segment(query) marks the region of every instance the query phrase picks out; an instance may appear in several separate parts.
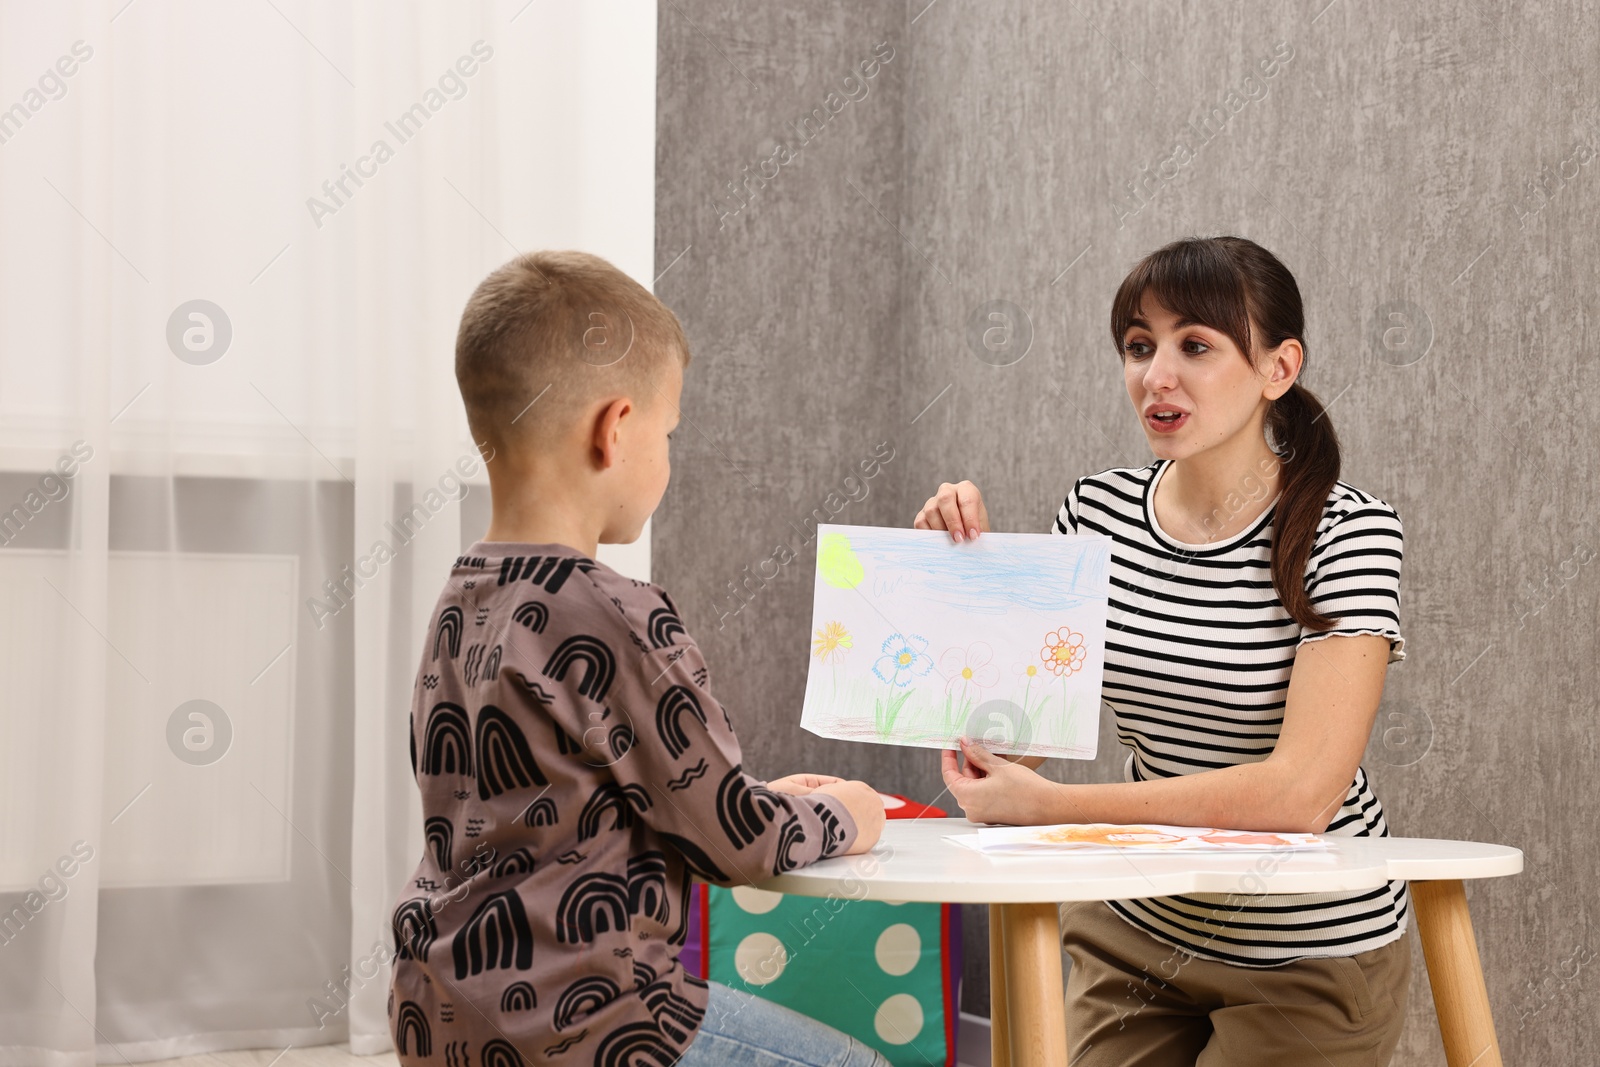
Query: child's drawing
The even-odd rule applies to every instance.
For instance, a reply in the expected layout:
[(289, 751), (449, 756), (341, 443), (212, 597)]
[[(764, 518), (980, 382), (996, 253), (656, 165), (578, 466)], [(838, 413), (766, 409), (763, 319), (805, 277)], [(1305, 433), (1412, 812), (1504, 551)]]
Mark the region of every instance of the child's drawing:
[(1036, 827), (1008, 827), (982, 828), (977, 833), (979, 851), (998, 853), (1102, 853), (1128, 850), (1139, 851), (1228, 852), (1245, 851), (1296, 851), (1331, 847), (1325, 838), (1317, 834), (1282, 832), (1261, 832), (1161, 825), (1124, 825), (1092, 823)]
[(950, 748), (961, 735), (976, 738), (998, 753), (1093, 758), (1096, 749), (1104, 652), (1110, 538), (1100, 535), (990, 534), (958, 545), (943, 531), (820, 525), (808, 683), (801, 725), (822, 736), (935, 748)]

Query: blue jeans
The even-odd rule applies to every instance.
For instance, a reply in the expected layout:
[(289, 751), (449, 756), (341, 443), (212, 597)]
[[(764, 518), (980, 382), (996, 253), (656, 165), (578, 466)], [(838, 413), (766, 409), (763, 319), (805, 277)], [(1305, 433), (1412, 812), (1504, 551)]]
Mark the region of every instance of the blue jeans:
[(677, 1067), (889, 1067), (888, 1061), (873, 1049), (823, 1023), (765, 1000), (711, 981), (706, 1014), (699, 1033), (678, 1062)]

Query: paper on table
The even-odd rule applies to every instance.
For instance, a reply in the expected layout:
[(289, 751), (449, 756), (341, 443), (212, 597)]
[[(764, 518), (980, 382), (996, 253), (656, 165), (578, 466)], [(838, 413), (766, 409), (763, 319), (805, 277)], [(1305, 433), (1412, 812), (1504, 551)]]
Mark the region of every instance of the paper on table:
[(1070, 535), (985, 533), (977, 540), (956, 544), (947, 532), (823, 524), (819, 526), (810, 663), (801, 726), (820, 736), (931, 748), (951, 748), (962, 735), (979, 740), (993, 751), (1088, 759), (1096, 755), (1104, 653), (1111, 539), (1099, 534)]
[(1238, 852), (1247, 851), (1301, 851), (1331, 848), (1331, 844), (1319, 834), (1249, 831), (1153, 824), (1129, 825), (1093, 823), (1049, 826), (980, 828), (976, 834), (978, 850), (985, 853), (1016, 854), (1112, 853), (1122, 851)]

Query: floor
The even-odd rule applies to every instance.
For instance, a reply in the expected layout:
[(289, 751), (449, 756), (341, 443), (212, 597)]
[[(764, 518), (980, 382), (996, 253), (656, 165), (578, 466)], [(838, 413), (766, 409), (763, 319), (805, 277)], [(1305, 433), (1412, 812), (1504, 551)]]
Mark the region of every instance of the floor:
[[(243, 1050), (203, 1054), (142, 1064), (138, 1067), (399, 1067), (393, 1051), (365, 1057), (351, 1055), (347, 1043), (299, 1048)], [(959, 1067), (988, 1067), (988, 1020), (963, 1013), (959, 1045)]]
[(365, 1057), (350, 1054), (348, 1043), (333, 1045), (309, 1046), (303, 1048), (242, 1050), (202, 1054), (144, 1064), (139, 1067), (359, 1067), (399, 1067), (393, 1051)]

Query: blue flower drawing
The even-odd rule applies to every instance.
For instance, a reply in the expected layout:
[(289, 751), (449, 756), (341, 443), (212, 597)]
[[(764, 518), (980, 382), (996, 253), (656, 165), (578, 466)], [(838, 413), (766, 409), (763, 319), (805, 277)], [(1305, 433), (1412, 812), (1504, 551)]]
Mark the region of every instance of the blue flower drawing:
[(929, 643), (927, 639), (921, 636), (896, 633), (886, 639), (882, 647), (883, 654), (875, 661), (872, 671), (880, 680), (902, 688), (908, 686), (915, 677), (925, 676), (933, 669), (934, 661), (925, 651)]

